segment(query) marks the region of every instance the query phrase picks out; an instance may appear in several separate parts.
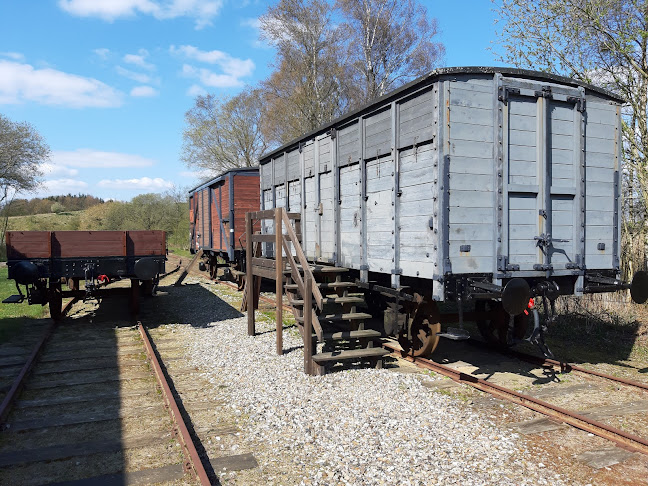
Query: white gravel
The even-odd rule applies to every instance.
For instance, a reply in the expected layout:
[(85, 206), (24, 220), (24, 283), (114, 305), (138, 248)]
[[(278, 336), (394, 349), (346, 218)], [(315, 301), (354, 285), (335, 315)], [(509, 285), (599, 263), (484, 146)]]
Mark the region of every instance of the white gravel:
[[(208, 327), (193, 329), (192, 349), (194, 364), (210, 371), (204, 374), (239, 419), (239, 425), (266, 475), (273, 467), (294, 472), (287, 476), (266, 476), (265, 480), (279, 484), (340, 485), (552, 485), (575, 484), (544, 466), (545, 458), (532, 455), (519, 435), (498, 427), (477, 409), (455, 398), (430, 390), (421, 384), (421, 375), (404, 374), (387, 370), (355, 369), (332, 373), (322, 377), (310, 377), (303, 373), (302, 342), (295, 330), (284, 332), (284, 356), (275, 355), (275, 335), (272, 324), (257, 322), (257, 337), (246, 336), (247, 317), (212, 322)], [(215, 307), (213, 317), (217, 318), (220, 306)]]

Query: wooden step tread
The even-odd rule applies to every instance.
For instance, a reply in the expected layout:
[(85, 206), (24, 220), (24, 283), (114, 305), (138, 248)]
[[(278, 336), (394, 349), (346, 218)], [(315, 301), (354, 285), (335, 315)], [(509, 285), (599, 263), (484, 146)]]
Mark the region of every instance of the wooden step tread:
[(365, 348), (350, 350), (345, 350), (313, 354), (312, 359), (317, 362), (338, 361), (356, 359), (365, 357), (374, 358), (378, 358), (389, 354), (389, 351), (383, 348), (378, 347), (374, 348)]
[[(357, 284), (353, 282), (346, 282), (330, 282), (320, 283), (316, 282), (316, 285), (321, 289), (326, 289), (347, 288), (352, 288), (357, 287)], [(286, 290), (299, 290), (299, 285), (290, 283), (284, 286)]]
[[(349, 268), (331, 266), (323, 265), (310, 265), (310, 269), (312, 273), (344, 273), (349, 271)], [(301, 265), (297, 265), (297, 268), (300, 272), (303, 271), (303, 267)], [(290, 273), (290, 267), (288, 264), (287, 268), (284, 273)]]
[[(364, 298), (360, 297), (324, 297), (322, 300), (324, 304), (331, 304), (335, 303), (342, 304), (354, 304), (365, 303)], [(290, 304), (294, 306), (304, 306), (304, 299), (296, 299), (294, 300), (290, 300)]]
[(356, 330), (352, 331), (343, 331), (331, 333), (327, 333), (323, 334), (324, 341), (329, 340), (346, 340), (350, 339), (371, 338), (380, 338), (382, 334), (378, 331), (374, 330)]
[(336, 321), (355, 320), (359, 320), (368, 319), (372, 318), (372, 315), (367, 313), (361, 313), (355, 312), (357, 313), (330, 314), (326, 315), (319, 315), (318, 318), (320, 322), (325, 321)]

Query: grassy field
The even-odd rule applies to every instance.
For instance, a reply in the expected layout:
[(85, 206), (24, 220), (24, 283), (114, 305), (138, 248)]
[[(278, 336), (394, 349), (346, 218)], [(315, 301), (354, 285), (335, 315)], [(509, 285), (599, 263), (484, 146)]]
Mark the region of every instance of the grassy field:
[[(4, 304), (0, 303), (0, 343), (5, 341), (21, 329), (24, 324), (31, 318), (41, 318), (48, 314), (48, 309), (46, 306), (36, 305), (29, 306), (26, 301), (20, 304)], [(5, 265), (0, 268), (0, 301), (10, 296), (17, 293), (14, 281), (7, 279), (8, 271)]]
[(49, 213), (25, 216), (15, 216), (9, 218), (8, 226), (8, 230), (30, 231), (37, 230), (55, 231), (56, 230), (76, 230), (79, 226), (79, 219), (83, 211), (75, 211), (71, 212), (64, 212), (57, 214), (53, 213)]

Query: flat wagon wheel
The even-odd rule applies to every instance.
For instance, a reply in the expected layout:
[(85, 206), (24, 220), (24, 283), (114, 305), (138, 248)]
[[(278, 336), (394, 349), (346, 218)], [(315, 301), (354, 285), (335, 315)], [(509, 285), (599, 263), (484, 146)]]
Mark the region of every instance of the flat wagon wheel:
[(50, 314), (52, 319), (57, 322), (61, 320), (62, 316), (62, 291), (61, 284), (60, 280), (50, 279), (49, 283), (48, 300)]
[(421, 304), (410, 319), (409, 328), (410, 326), (410, 340), (406, 331), (401, 332), (399, 336), (399, 343), (405, 352), (410, 355), (416, 357), (427, 356), (434, 352), (440, 339), (438, 335), (441, 331), (440, 314), (436, 302), (426, 302)]
[[(497, 301), (477, 301), (474, 309), (478, 312), (489, 312), (490, 318), (477, 321), (477, 325), (481, 335), (488, 343), (504, 346), (511, 346), (507, 338), (510, 315), (504, 309), (501, 302)], [(514, 317), (513, 337), (520, 340), (524, 338), (528, 321), (527, 315), (523, 313)]]

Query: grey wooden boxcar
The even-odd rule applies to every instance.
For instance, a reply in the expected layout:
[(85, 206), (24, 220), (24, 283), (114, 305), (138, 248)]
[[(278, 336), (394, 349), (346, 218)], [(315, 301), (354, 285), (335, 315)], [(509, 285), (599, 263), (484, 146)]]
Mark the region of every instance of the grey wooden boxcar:
[[(268, 154), (260, 160), (262, 210), (280, 206), (302, 214), (302, 244), (308, 259), (355, 269), (360, 283), (385, 295), (423, 294), (435, 301), (475, 301), (503, 306), (511, 315), (523, 312), (531, 296), (547, 297), (552, 303), (558, 295), (618, 290), (624, 285), (619, 281), (620, 249), (621, 100), (614, 93), (562, 77), (520, 69), (468, 67), (439, 69)], [(508, 318), (498, 328), (506, 334)]]

